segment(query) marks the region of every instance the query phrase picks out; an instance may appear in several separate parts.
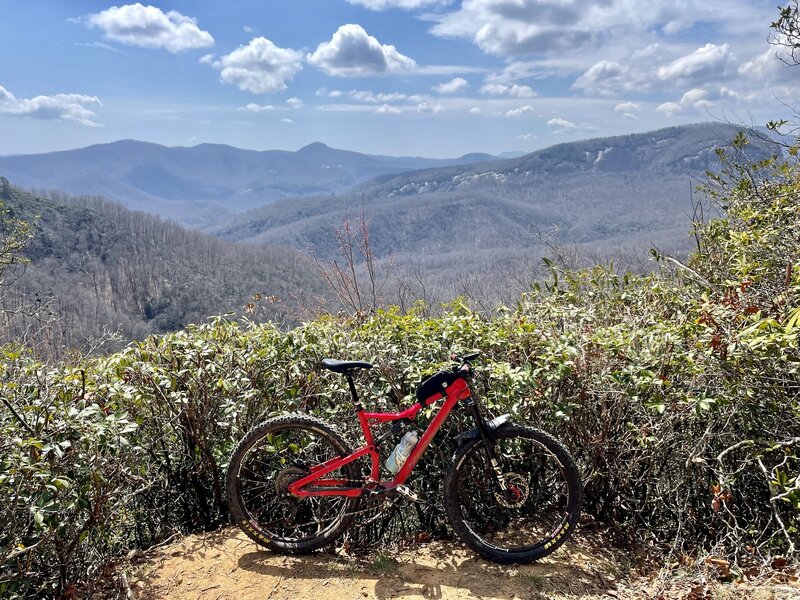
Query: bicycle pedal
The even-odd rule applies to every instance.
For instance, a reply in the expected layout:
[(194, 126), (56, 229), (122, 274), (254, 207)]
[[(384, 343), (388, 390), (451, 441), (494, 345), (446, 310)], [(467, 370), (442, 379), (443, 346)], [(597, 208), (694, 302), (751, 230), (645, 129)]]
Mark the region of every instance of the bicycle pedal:
[(405, 485), (402, 484), (395, 487), (396, 491), (408, 499), (414, 502), (419, 502), (420, 499), (417, 493), (412, 490), (412, 489)]

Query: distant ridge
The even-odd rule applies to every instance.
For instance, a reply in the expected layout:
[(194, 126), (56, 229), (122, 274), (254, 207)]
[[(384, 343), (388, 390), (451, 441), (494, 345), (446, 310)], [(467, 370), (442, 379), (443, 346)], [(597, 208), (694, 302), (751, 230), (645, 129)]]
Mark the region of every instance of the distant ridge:
[(257, 151), (236, 148), (228, 145), (205, 143), (190, 147), (168, 147), (153, 143), (134, 140), (122, 140), (73, 150), (27, 155), (0, 157), (0, 173), (16, 185), (31, 189), (55, 189), (73, 194), (101, 196), (119, 201), (128, 207), (156, 214), (192, 227), (206, 226), (218, 222), (220, 218), (285, 198), (345, 193), (354, 186), (378, 175), (395, 174), (412, 170), (487, 160), (492, 155), (476, 154), (454, 159), (377, 156), (332, 148), (320, 142), (311, 143), (295, 152), (276, 150)]
[[(415, 272), (429, 275), (435, 282), (458, 281), (465, 276), (478, 276), (485, 285), (502, 286), (501, 269), (519, 273), (520, 265), (535, 263), (539, 255), (553, 251), (543, 246), (541, 232), (558, 232), (554, 243), (567, 244), (600, 261), (605, 257), (634, 256), (637, 263), (646, 262), (646, 250), (654, 244), (666, 252), (684, 253), (691, 249), (691, 191), (705, 179), (705, 172), (718, 168), (717, 148), (726, 147), (742, 128), (726, 124), (706, 123), (661, 129), (650, 132), (560, 144), (516, 158), (382, 175), (356, 187), (351, 195), (282, 201), (238, 216), (212, 232), (228, 240), (281, 244), (304, 249), (310, 247), (320, 256), (334, 257), (337, 248), (331, 230), (353, 212), (353, 205), (366, 207), (375, 256), (393, 260), (395, 265), (414, 265)], [(753, 158), (763, 158), (775, 151), (771, 144), (754, 136), (747, 150)]]

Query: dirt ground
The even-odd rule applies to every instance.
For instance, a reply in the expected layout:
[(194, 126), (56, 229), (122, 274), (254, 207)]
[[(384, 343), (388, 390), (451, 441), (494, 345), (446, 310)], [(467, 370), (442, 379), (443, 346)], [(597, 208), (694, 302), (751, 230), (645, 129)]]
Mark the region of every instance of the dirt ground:
[(800, 590), (794, 576), (772, 574), (757, 581), (718, 582), (706, 566), (680, 572), (646, 565), (639, 557), (620, 550), (610, 550), (600, 534), (579, 535), (551, 556), (535, 564), (520, 566), (501, 566), (483, 560), (456, 541), (439, 541), (357, 557), (333, 553), (298, 557), (281, 555), (260, 549), (236, 528), (202, 536), (191, 536), (136, 560), (125, 567), (127, 596), (139, 600), (169, 599), (302, 600), (466, 599), (471, 598), (506, 600), (614, 599), (695, 600), (800, 600)]

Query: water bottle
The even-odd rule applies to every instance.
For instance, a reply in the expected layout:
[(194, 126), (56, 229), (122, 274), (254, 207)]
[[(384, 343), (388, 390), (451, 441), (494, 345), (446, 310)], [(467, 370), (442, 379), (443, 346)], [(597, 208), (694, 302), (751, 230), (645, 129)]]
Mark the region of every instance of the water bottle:
[(386, 461), (385, 466), (387, 470), (393, 474), (398, 473), (410, 455), (413, 449), (417, 445), (419, 438), (416, 430), (412, 430), (405, 434), (398, 445), (394, 449)]

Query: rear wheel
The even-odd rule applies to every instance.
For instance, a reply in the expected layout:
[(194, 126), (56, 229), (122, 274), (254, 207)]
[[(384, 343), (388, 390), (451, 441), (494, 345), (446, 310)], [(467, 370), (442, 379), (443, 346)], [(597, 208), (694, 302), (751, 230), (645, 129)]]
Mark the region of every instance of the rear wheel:
[(549, 434), (532, 428), (512, 425), (496, 431), (495, 449), (503, 482), (501, 487), (482, 438), (469, 440), (458, 449), (445, 481), (445, 508), (454, 530), (470, 547), (489, 560), (505, 563), (525, 563), (534, 561), (552, 552), (567, 540), (574, 530), (580, 513), (582, 489), (577, 467), (566, 449)]
[[(310, 468), (334, 458), (347, 456), (352, 452), (338, 433), (324, 421), (305, 415), (287, 415), (268, 420), (251, 430), (233, 452), (227, 476), (227, 489), (229, 508), (235, 521), (249, 537), (259, 544), (274, 550), (297, 553), (306, 553), (328, 545), (341, 535), (350, 523), (359, 503), (359, 499), (340, 496), (318, 496), (300, 499), (288, 491), (288, 485), (310, 474)], [(325, 478), (352, 481), (356, 480), (354, 467), (351, 463), (325, 476)]]

